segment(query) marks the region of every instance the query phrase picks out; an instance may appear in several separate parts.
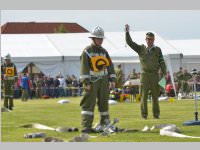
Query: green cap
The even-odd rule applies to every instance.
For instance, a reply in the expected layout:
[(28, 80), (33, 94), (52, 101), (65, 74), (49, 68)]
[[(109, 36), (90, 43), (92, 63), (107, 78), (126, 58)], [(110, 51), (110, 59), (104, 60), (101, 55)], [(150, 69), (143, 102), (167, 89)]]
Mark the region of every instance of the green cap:
[(151, 32), (147, 32), (149, 33), (146, 33), (146, 38), (154, 38), (155, 35)]
[(10, 54), (8, 54), (3, 58), (6, 60), (10, 60), (11, 58)]

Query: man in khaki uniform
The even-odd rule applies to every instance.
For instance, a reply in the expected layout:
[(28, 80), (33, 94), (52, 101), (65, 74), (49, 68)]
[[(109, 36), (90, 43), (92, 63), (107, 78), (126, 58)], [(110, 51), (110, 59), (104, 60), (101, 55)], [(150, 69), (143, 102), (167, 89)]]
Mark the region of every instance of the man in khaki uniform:
[(178, 77), (183, 74), (183, 70), (182, 67), (180, 67), (178, 72), (176, 74), (177, 78)]
[(137, 73), (136, 72), (134, 68), (133, 71), (130, 76), (130, 79), (137, 79), (138, 77)]
[(189, 83), (188, 85), (188, 80), (192, 78), (192, 75), (189, 73), (188, 73), (187, 69), (184, 69), (183, 73), (179, 75), (178, 79), (180, 83), (180, 92), (181, 92), (185, 95), (183, 96), (187, 96), (189, 94), (190, 90)]
[(138, 53), (140, 61), (142, 74), (141, 72), (141, 86), (140, 90), (141, 96), (141, 114), (144, 119), (147, 119), (148, 114), (147, 103), (148, 94), (149, 90), (151, 91), (152, 95), (153, 115), (155, 119), (158, 119), (160, 114), (159, 101), (158, 103), (159, 89), (159, 84), (158, 86), (159, 79), (159, 75), (158, 73), (160, 68), (165, 76), (166, 72), (166, 67), (162, 53), (161, 49), (158, 47), (154, 45), (154, 40), (155, 38), (153, 33), (149, 32), (146, 35), (146, 40), (147, 46), (143, 45), (138, 45), (137, 43), (133, 42), (130, 36), (129, 31), (129, 25), (125, 25), (126, 39), (127, 44), (137, 53)]
[(82, 125), (83, 127), (82, 132), (85, 133), (89, 133), (93, 132), (92, 125), (92, 124), (94, 117), (94, 110), (96, 102), (96, 98), (98, 99), (97, 103), (99, 112), (101, 118), (100, 123), (102, 126), (106, 124), (110, 121), (109, 118), (108, 106), (109, 92), (109, 82), (111, 82), (111, 88), (115, 88), (116, 77), (113, 64), (107, 51), (101, 46), (103, 42), (104, 35), (104, 31), (101, 27), (97, 26), (92, 30), (90, 38), (92, 39), (92, 44), (86, 47), (83, 52), (80, 58), (80, 67), (81, 65), (80, 74), (80, 80), (83, 84), (84, 91), (83, 93), (83, 97), (80, 104), (82, 111), (81, 110), (82, 120)]
[(3, 83), (4, 87), (3, 85), (4, 101), (4, 107), (9, 109), (12, 110), (14, 106), (13, 102), (14, 88), (15, 81), (17, 80), (17, 72), (15, 64), (11, 62), (11, 57), (9, 53), (8, 55), (6, 55), (4, 59), (5, 61), (5, 62), (1, 67), (1, 73), (3, 77)]
[(41, 78), (42, 77), (37, 77), (36, 82), (36, 98), (41, 98), (42, 96), (42, 86), (43, 82)]
[(181, 90), (181, 83), (182, 85), (181, 81), (181, 77), (183, 74), (183, 69), (184, 68), (180, 67), (178, 72), (176, 74), (176, 80), (177, 78), (176, 82), (178, 82), (178, 87), (177, 91), (179, 92), (183, 92)]
[(121, 64), (117, 66), (117, 68), (115, 72), (116, 72), (116, 76), (117, 80), (116, 88), (122, 88), (122, 87), (123, 73), (121, 68)]

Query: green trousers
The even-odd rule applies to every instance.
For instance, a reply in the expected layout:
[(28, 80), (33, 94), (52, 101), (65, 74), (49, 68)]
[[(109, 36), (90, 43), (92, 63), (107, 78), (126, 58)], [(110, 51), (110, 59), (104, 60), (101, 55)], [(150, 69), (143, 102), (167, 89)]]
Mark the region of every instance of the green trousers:
[(13, 101), (14, 89), (14, 80), (4, 80), (4, 84), (3, 89), (4, 93), (3, 91), (4, 95), (4, 107), (9, 108), (9, 109), (13, 107), (14, 107)]
[(14, 108), (13, 97), (5, 97), (4, 100), (4, 107), (7, 108), (12, 109), (13, 106)]
[(22, 101), (27, 101), (28, 99), (28, 89), (22, 89)]
[(147, 102), (149, 90), (151, 91), (152, 97), (152, 106), (153, 116), (155, 117), (159, 117), (160, 113), (160, 111), (158, 99), (160, 88), (158, 84), (159, 80), (159, 78), (158, 74), (154, 73), (142, 73), (141, 76), (141, 85), (140, 89), (141, 97), (141, 115), (146, 118), (148, 115), (148, 109)]
[(42, 96), (42, 89), (40, 88), (36, 88), (36, 98), (41, 98)]
[[(81, 114), (82, 116), (82, 123), (83, 129), (90, 129), (92, 128), (92, 124), (94, 117), (94, 110), (96, 102), (97, 102), (99, 112), (101, 117), (100, 124), (103, 125), (107, 123), (107, 121), (109, 121), (108, 107), (109, 93), (109, 83), (108, 78), (109, 77), (105, 76), (103, 77), (95, 82), (94, 81), (91, 85), (92, 89), (89, 92), (84, 90), (80, 105), (82, 110)], [(97, 101), (96, 100), (97, 98)]]

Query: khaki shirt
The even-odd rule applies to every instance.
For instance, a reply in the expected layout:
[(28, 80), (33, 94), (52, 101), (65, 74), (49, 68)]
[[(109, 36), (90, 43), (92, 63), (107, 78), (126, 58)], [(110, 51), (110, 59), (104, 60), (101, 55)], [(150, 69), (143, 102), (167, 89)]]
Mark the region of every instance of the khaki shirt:
[(147, 47), (146, 46), (142, 44), (143, 45), (138, 45), (137, 43), (133, 42), (130, 36), (129, 32), (126, 32), (126, 41), (129, 46), (136, 52), (138, 53), (141, 65), (142, 74), (143, 73), (158, 73), (158, 72), (161, 67), (161, 72), (162, 70), (163, 74), (166, 74), (166, 67), (162, 53), (161, 49), (159, 47), (155, 46), (151, 48), (150, 52), (149, 52)]
[[(115, 73), (114, 66), (110, 57), (108, 53), (103, 47), (94, 45), (95, 44), (91, 44), (91, 45), (86, 47), (82, 53), (82, 55), (80, 57), (80, 78), (81, 82), (85, 83), (86, 84), (90, 83), (90, 77), (93, 76), (103, 76), (107, 75), (111, 82), (112, 81), (116, 81), (116, 77)], [(92, 56), (103, 56), (107, 58), (110, 64), (105, 70), (97, 72), (94, 72), (91, 62), (90, 57), (94, 57)], [(87, 55), (89, 54), (90, 56)]]

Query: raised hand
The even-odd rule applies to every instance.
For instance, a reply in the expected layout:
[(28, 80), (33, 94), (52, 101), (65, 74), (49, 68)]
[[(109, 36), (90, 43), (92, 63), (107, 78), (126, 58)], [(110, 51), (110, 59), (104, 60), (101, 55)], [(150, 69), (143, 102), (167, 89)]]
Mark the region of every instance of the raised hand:
[(126, 24), (125, 27), (125, 32), (129, 32), (130, 28), (128, 24)]

